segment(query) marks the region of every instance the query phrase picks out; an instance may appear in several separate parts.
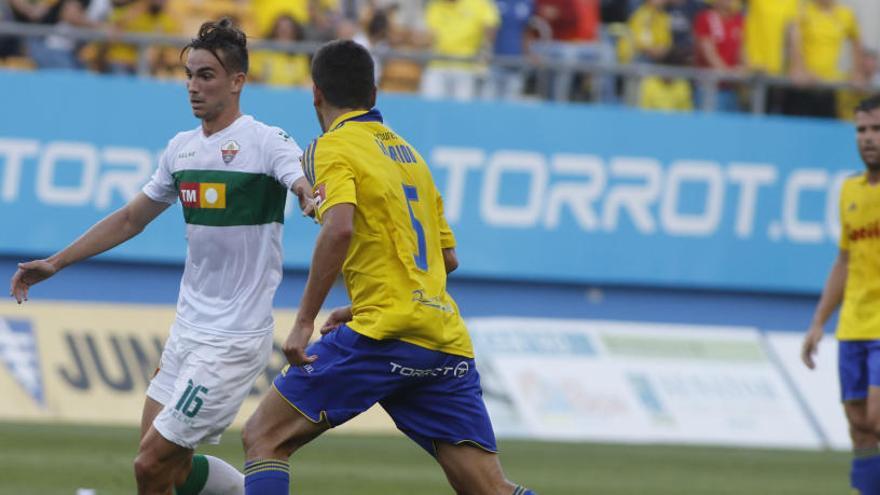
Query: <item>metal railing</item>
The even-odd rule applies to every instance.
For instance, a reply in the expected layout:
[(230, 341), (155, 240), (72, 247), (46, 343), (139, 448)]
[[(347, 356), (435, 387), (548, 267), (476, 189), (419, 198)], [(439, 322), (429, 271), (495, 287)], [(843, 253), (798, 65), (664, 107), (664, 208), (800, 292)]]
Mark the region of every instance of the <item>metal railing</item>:
[[(537, 74), (538, 92), (547, 95), (551, 93), (546, 82), (548, 78), (559, 77), (569, 82), (573, 74), (582, 74), (592, 78), (620, 78), (623, 82), (623, 103), (635, 104), (638, 85), (645, 77), (656, 76), (691, 80), (701, 93), (700, 110), (713, 112), (717, 107), (719, 85), (736, 85), (746, 88), (749, 95), (748, 111), (755, 114), (765, 113), (767, 109), (767, 96), (769, 88), (806, 88), (821, 90), (866, 90), (848, 83), (815, 82), (807, 86), (783, 77), (773, 77), (762, 74), (745, 74), (690, 67), (676, 67), (642, 63), (622, 64), (597, 61), (566, 62), (546, 57), (535, 59), (505, 56), (462, 58), (437, 55), (429, 51), (404, 49), (378, 49), (373, 52), (379, 60), (408, 60), (424, 66), (435, 61), (453, 61), (471, 63), (486, 68), (504, 68), (526, 74)], [(0, 36), (33, 37), (63, 36), (81, 43), (94, 42), (121, 43), (135, 46), (138, 51), (137, 74), (149, 75), (148, 49), (155, 45), (183, 47), (190, 42), (190, 37), (153, 34), (127, 33), (111, 36), (107, 31), (78, 28), (67, 25), (44, 25), (8, 22), (0, 22)], [(252, 38), (249, 42), (250, 50), (272, 50), (292, 54), (312, 54), (323, 44), (315, 42), (282, 42)], [(591, 87), (592, 103), (608, 103), (607, 96), (598, 88), (602, 85), (593, 83)], [(554, 99), (563, 101), (570, 92), (570, 86), (557, 91)], [(867, 90), (880, 91), (880, 86), (873, 86)]]

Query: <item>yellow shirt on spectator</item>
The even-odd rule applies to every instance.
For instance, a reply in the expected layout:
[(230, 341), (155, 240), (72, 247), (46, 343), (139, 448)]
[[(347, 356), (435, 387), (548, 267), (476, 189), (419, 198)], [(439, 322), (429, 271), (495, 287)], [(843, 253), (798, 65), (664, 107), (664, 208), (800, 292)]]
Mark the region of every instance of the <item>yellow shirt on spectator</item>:
[(629, 37), (619, 48), (619, 55), (621, 62), (628, 63), (638, 54), (648, 48), (668, 50), (673, 45), (672, 32), (670, 16), (664, 10), (659, 10), (648, 4), (644, 4), (633, 13), (628, 21)]
[(643, 109), (667, 111), (693, 111), (692, 89), (689, 82), (685, 79), (675, 79), (669, 80), (656, 76), (650, 76), (643, 80), (640, 87), (639, 107)]
[(250, 72), (256, 79), (269, 85), (284, 86), (297, 86), (307, 84), (310, 80), (310, 70), (308, 57), (303, 54), (292, 54), (270, 51), (256, 51), (250, 55)]
[(170, 15), (181, 23), (183, 32), (191, 36), (196, 35), (200, 26), (205, 22), (218, 20), (222, 17), (227, 16), (231, 17), (244, 31), (249, 37), (253, 36), (251, 19), (253, 15), (251, 2), (239, 0), (168, 0), (166, 9)]
[(840, 249), (849, 253), (848, 270), (843, 303), (840, 313), (836, 334), (838, 340), (869, 340), (880, 339), (880, 253), (880, 184), (870, 184), (865, 173), (846, 178), (841, 190), (839, 207), (841, 230), (839, 245)]
[[(253, 19), (256, 31), (251, 35), (256, 38), (266, 37), (271, 30), (277, 18), (282, 15), (289, 15), (302, 25), (309, 21), (308, 0), (251, 0), (253, 11)], [(320, 0), (321, 7), (337, 9), (339, 0)]]
[[(110, 19), (111, 23), (118, 24), (123, 31), (129, 33), (155, 33), (172, 35), (179, 32), (179, 26), (171, 15), (164, 11), (154, 16), (146, 9), (136, 4), (128, 6), (115, 8), (111, 14)], [(138, 61), (138, 48), (134, 45), (119, 43), (113, 43), (109, 45), (106, 57), (109, 63), (135, 66)]]
[(857, 40), (859, 36), (859, 28), (854, 12), (848, 7), (837, 3), (829, 10), (824, 9), (811, 1), (806, 6), (801, 22), (801, 32), (804, 61), (806, 69), (812, 74), (825, 81), (840, 81), (846, 79), (845, 75), (840, 69), (840, 56), (846, 40)]
[(786, 41), (789, 27), (798, 20), (800, 9), (800, 0), (748, 0), (748, 7), (745, 23), (745, 55), (749, 67), (760, 70), (772, 75), (781, 75), (787, 67), (785, 57), (787, 45)]
[[(434, 38), (433, 50), (436, 54), (463, 57), (472, 57), (478, 55), (485, 40), (486, 30), (496, 27), (500, 21), (499, 14), (496, 6), (488, 0), (457, 0), (453, 2), (445, 0), (432, 0), (428, 5), (425, 12), (425, 21)], [(431, 65), (438, 66), (451, 64), (439, 62)]]

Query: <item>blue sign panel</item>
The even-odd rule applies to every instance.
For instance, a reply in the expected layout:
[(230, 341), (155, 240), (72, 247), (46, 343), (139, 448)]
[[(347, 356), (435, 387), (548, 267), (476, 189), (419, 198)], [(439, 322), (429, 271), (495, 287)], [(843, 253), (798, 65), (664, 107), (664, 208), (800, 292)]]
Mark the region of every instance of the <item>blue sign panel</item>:
[[(846, 123), (744, 116), (655, 114), (620, 108), (575, 105), (430, 102), (412, 96), (382, 95), (378, 103), (389, 125), (412, 143), (429, 161), (458, 241), (463, 274), (486, 278), (809, 292), (820, 289), (833, 257), (838, 233), (837, 192), (844, 177), (861, 170), (852, 127)], [(43, 72), (28, 74), (0, 72), (5, 102), (0, 137), (0, 253), (47, 254), (64, 247), (88, 227), (135, 195), (152, 173), (162, 148), (176, 132), (196, 127), (182, 83)], [(252, 86), (245, 89), (242, 109), (264, 122), (284, 128), (303, 147), (320, 132), (309, 92)], [(104, 256), (126, 259), (180, 262), (185, 255), (184, 227), (178, 206), (162, 215), (143, 234)], [(285, 236), (285, 259), (288, 267), (307, 268), (318, 227), (301, 217), (290, 207)]]

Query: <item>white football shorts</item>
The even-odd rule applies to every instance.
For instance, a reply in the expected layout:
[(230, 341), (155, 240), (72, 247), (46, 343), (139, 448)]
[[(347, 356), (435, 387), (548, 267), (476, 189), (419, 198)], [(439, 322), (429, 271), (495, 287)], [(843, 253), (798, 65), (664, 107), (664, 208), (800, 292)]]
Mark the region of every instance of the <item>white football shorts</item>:
[(153, 422), (153, 426), (168, 441), (193, 450), (201, 443), (218, 444), (223, 431), (231, 424), (259, 374), (265, 370), (272, 351), (273, 334), (241, 336), (217, 335), (191, 330), (174, 323), (161, 357), (159, 370), (150, 383), (146, 395), (164, 406)]

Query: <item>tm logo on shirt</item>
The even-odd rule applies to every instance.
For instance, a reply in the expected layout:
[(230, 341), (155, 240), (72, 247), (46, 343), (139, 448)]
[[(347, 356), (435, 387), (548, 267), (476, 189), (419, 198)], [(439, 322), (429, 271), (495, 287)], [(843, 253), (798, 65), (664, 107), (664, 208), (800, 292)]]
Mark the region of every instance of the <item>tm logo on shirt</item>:
[(181, 201), (184, 207), (191, 208), (205, 208), (222, 209), (226, 208), (226, 185), (222, 183), (207, 183), (181, 182), (179, 188)]

